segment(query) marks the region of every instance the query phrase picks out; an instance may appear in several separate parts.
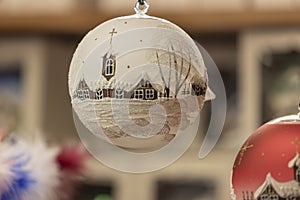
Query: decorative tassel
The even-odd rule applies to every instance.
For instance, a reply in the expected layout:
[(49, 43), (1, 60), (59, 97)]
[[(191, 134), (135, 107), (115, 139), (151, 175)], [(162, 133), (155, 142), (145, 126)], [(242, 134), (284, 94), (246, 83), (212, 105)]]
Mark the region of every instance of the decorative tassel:
[(57, 148), (53, 148), (47, 147), (44, 141), (38, 138), (32, 145), (29, 145), (28, 152), (30, 153), (31, 157), (29, 168), (31, 172), (31, 176), (36, 180), (36, 184), (31, 187), (29, 192), (24, 196), (23, 200), (33, 200), (37, 199), (42, 200), (54, 200), (58, 199), (59, 195), (56, 190), (60, 183), (60, 171), (58, 166), (56, 162), (55, 163), (56, 156), (59, 152)]
[(61, 196), (60, 195), (60, 200), (65, 200), (72, 199), (75, 193), (78, 183), (80, 176), (83, 172), (85, 169), (85, 161), (87, 160), (88, 156), (87, 152), (86, 152), (82, 146), (78, 145), (71, 145), (67, 146), (64, 146), (61, 150), (56, 159), (61, 169), (61, 186), (59, 189)]
[(30, 160), (25, 154), (15, 157), (13, 162), (10, 167), (10, 170), (12, 174), (12, 178), (8, 188), (4, 191), (1, 197), (1, 200), (22, 200), (22, 196), (27, 192), (28, 192), (33, 185), (37, 183), (36, 182), (32, 177), (31, 178), (30, 171), (26, 169), (29, 161)]
[(11, 138), (11, 141), (0, 142), (0, 200), (69, 200), (75, 192), (76, 186), (78, 183), (79, 178), (85, 167), (85, 162), (88, 156), (87, 152), (83, 148), (78, 145), (70, 146), (65, 146), (60, 152), (58, 148), (49, 148), (42, 139), (37, 139), (33, 144), (28, 144), (16, 138)]
[(6, 192), (12, 183), (13, 178), (12, 177), (13, 174), (11, 170), (10, 169), (10, 165), (12, 162), (12, 160), (9, 160), (7, 157), (8, 152), (7, 150), (8, 146), (0, 142), (0, 200), (2, 199), (1, 196), (4, 192), (5, 190)]
[(75, 173), (81, 173), (85, 168), (85, 162), (88, 156), (88, 154), (81, 145), (71, 145), (67, 146), (64, 146), (61, 150), (56, 159), (62, 170), (66, 170), (71, 171)]
[(0, 189), (1, 193), (0, 200), (21, 200), (23, 195), (36, 181), (30, 176), (30, 171), (28, 168), (28, 164), (30, 160), (30, 156), (21, 148), (16, 148), (9, 143), (3, 142), (1, 143), (0, 164), (2, 169), (0, 181), (1, 188)]
[[(57, 150), (53, 149), (46, 148), (45, 143), (41, 140), (37, 140), (34, 144), (30, 145), (19, 141), (13, 144), (7, 144), (5, 148), (5, 152), (6, 156), (5, 161), (8, 162), (9, 178), (4, 179), (6, 180), (4, 186), (1, 191), (0, 200), (33, 200), (37, 199), (42, 200), (53, 200), (57, 199), (57, 195), (56, 189), (59, 184), (59, 170), (57, 165), (55, 162), (55, 158), (57, 154)], [(2, 176), (1, 178), (0, 177), (2, 183)]]

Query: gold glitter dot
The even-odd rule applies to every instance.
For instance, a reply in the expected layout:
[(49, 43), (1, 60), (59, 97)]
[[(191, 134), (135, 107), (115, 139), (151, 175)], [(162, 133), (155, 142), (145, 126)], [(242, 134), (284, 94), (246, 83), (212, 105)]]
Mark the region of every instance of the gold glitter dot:
[(262, 153), (261, 152), (261, 156), (264, 156), (266, 154)]

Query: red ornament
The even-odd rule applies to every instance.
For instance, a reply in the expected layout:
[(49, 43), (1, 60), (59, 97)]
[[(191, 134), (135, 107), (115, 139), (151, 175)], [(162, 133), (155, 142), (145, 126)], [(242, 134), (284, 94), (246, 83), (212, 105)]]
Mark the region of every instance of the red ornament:
[(71, 171), (75, 173), (80, 173), (84, 171), (86, 166), (85, 166), (87, 158), (88, 158), (88, 154), (81, 145), (74, 145), (72, 146), (64, 146), (61, 150), (59, 154), (57, 156), (56, 160), (62, 170), (66, 170)]
[(232, 175), (232, 200), (239, 200), (300, 200), (300, 125), (300, 117), (296, 116), (288, 116), (274, 120), (262, 126), (251, 135), (244, 144), (237, 155), (233, 168)]

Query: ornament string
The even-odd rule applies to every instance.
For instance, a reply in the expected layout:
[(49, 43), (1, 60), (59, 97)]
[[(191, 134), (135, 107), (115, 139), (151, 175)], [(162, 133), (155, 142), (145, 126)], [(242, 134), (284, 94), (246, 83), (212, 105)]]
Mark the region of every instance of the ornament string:
[(138, 14), (145, 14), (147, 13), (150, 6), (149, 5), (146, 0), (138, 0), (134, 8), (135, 12)]
[(144, 5), (145, 4), (145, 0), (138, 0), (138, 1), (140, 5)]

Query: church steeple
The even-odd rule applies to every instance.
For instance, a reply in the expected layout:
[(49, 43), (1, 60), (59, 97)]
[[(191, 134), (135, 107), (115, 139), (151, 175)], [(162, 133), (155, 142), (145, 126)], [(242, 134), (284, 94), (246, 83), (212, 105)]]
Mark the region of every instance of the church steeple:
[(115, 28), (113, 28), (111, 32), (108, 33), (111, 35), (110, 40), (110, 46), (108, 52), (103, 56), (102, 73), (102, 74), (106, 79), (108, 82), (114, 75), (115, 77), (116, 65), (116, 57), (117, 56), (113, 55), (112, 45), (113, 39), (114, 34), (117, 34), (117, 32)]

